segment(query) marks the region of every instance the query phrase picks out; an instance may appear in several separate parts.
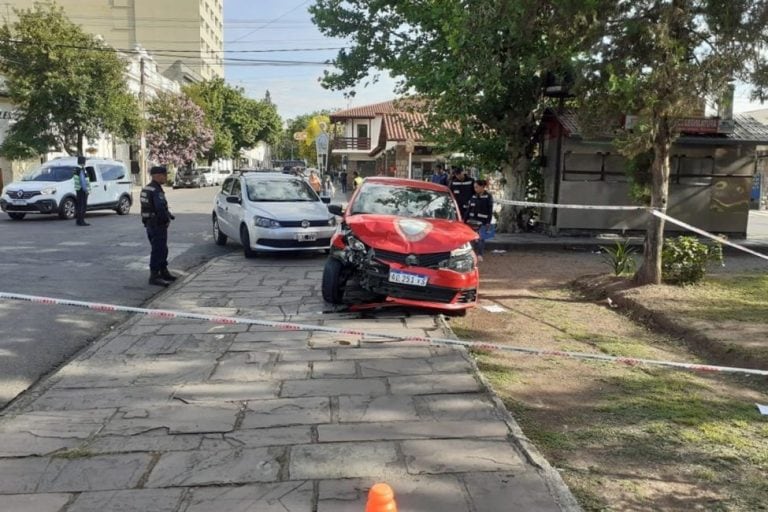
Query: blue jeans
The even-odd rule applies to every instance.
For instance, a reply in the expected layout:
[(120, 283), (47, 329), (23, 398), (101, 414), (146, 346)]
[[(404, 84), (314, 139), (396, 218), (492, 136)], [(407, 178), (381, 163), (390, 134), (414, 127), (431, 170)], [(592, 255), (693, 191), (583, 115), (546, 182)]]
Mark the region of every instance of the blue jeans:
[(148, 238), (151, 244), (150, 265), (150, 271), (154, 272), (158, 272), (167, 267), (168, 265), (167, 259), (168, 255), (167, 238), (168, 240), (168, 226), (147, 226), (146, 229)]

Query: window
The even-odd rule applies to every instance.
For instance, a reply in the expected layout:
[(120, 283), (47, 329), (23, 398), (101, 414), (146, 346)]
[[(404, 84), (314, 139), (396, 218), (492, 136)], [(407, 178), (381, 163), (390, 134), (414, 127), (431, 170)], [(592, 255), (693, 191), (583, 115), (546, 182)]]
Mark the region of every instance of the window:
[(115, 181), (120, 180), (124, 178), (126, 173), (124, 167), (120, 165), (102, 165), (100, 167), (102, 179), (106, 181)]
[(234, 178), (227, 178), (224, 182), (222, 186), (222, 192), (227, 195), (231, 195), (231, 192), (233, 184), (235, 180)]
[(565, 153), (563, 165), (563, 181), (603, 181), (603, 153), (573, 153), (569, 151)]
[(627, 171), (627, 161), (625, 157), (617, 154), (605, 154), (603, 162), (603, 169), (606, 182), (628, 182)]
[(417, 218), (435, 218), (453, 220), (458, 218), (453, 198), (449, 192), (442, 192), (416, 188), (374, 184), (366, 184), (362, 188), (351, 209), (351, 214), (363, 214), (367, 213)]
[[(689, 157), (685, 155), (674, 155), (671, 172), (675, 175), (677, 184), (681, 184), (699, 186), (706, 186), (711, 185), (713, 179), (714, 167), (714, 160), (711, 156), (703, 157)], [(674, 164), (676, 159), (676, 167)]]
[(357, 138), (367, 138), (369, 137), (368, 130), (368, 126), (364, 124), (358, 124), (356, 128), (357, 130)]
[(249, 200), (256, 202), (315, 202), (319, 200), (318, 196), (304, 180), (249, 180), (247, 183), (247, 192)]
[(240, 181), (239, 179), (235, 179), (232, 188), (231, 193), (228, 195), (240, 197), (241, 195), (241, 186)]

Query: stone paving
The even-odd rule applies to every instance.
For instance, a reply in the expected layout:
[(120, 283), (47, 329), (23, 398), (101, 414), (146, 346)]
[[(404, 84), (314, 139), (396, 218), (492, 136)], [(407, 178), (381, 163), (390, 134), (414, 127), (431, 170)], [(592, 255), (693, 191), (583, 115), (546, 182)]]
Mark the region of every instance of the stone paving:
[[(579, 510), (557, 473), (529, 445), (500, 403), (486, 388), (466, 352), (450, 348), (401, 343), (368, 337), (289, 331), (266, 327), (138, 317), (119, 327), (28, 392), (0, 415), (0, 511), (19, 512), (204, 512), (363, 512), (367, 488), (381, 480), (394, 487), (401, 512), (467, 512)], [(392, 312), (365, 319), (349, 313), (326, 313), (318, 291), (324, 259), (318, 257), (244, 260), (239, 254), (217, 259), (165, 292), (152, 307), (265, 319), (286, 320), (407, 335), (445, 336), (436, 317)]]

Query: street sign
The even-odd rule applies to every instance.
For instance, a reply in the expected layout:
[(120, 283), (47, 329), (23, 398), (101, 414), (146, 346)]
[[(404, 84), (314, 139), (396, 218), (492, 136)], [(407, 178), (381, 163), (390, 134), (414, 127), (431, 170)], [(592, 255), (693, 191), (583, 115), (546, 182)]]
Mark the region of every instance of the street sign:
[(307, 139), (307, 135), (305, 131), (301, 131), (299, 132), (295, 132), (293, 135), (293, 139), (297, 141), (304, 141)]

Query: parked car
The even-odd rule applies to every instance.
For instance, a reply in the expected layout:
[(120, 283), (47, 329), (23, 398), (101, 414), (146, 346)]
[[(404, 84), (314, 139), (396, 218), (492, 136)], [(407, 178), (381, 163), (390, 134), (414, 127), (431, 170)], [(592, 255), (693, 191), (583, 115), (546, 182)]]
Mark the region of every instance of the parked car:
[(313, 251), (329, 249), (331, 238), (337, 228), (336, 218), (328, 210), (326, 205), (303, 179), (280, 173), (266, 172), (242, 172), (226, 179), (214, 200), (212, 222), (214, 241), (223, 246), (230, 238), (241, 243), (246, 257), (251, 257), (260, 252), (294, 251), (299, 250)]
[(347, 283), (352, 277), (364, 289), (385, 301), (407, 306), (431, 309), (461, 315), (476, 304), (479, 279), (476, 257), (470, 243), (477, 238), (477, 233), (461, 221), (455, 200), (447, 187), (416, 180), (377, 177), (366, 179), (353, 196), (345, 212), (339, 205), (329, 205), (329, 211), (343, 217), (340, 231), (333, 237), (330, 254), (324, 268), (322, 283), (323, 299), (334, 304), (342, 304)]
[(204, 174), (197, 169), (181, 168), (176, 173), (173, 185), (173, 189), (180, 188), (200, 188), (207, 185), (207, 180)]
[[(15, 220), (21, 220), (28, 214), (56, 214), (63, 219), (72, 219), (75, 215), (75, 192), (73, 178), (77, 165), (77, 157), (65, 157), (47, 162), (25, 174), (22, 180), (8, 184), (0, 197), (0, 208)], [(132, 205), (131, 180), (125, 165), (121, 162), (109, 159), (88, 158), (86, 165), (86, 170), (91, 184), (87, 204), (87, 211), (111, 209), (122, 215), (128, 214)]]

